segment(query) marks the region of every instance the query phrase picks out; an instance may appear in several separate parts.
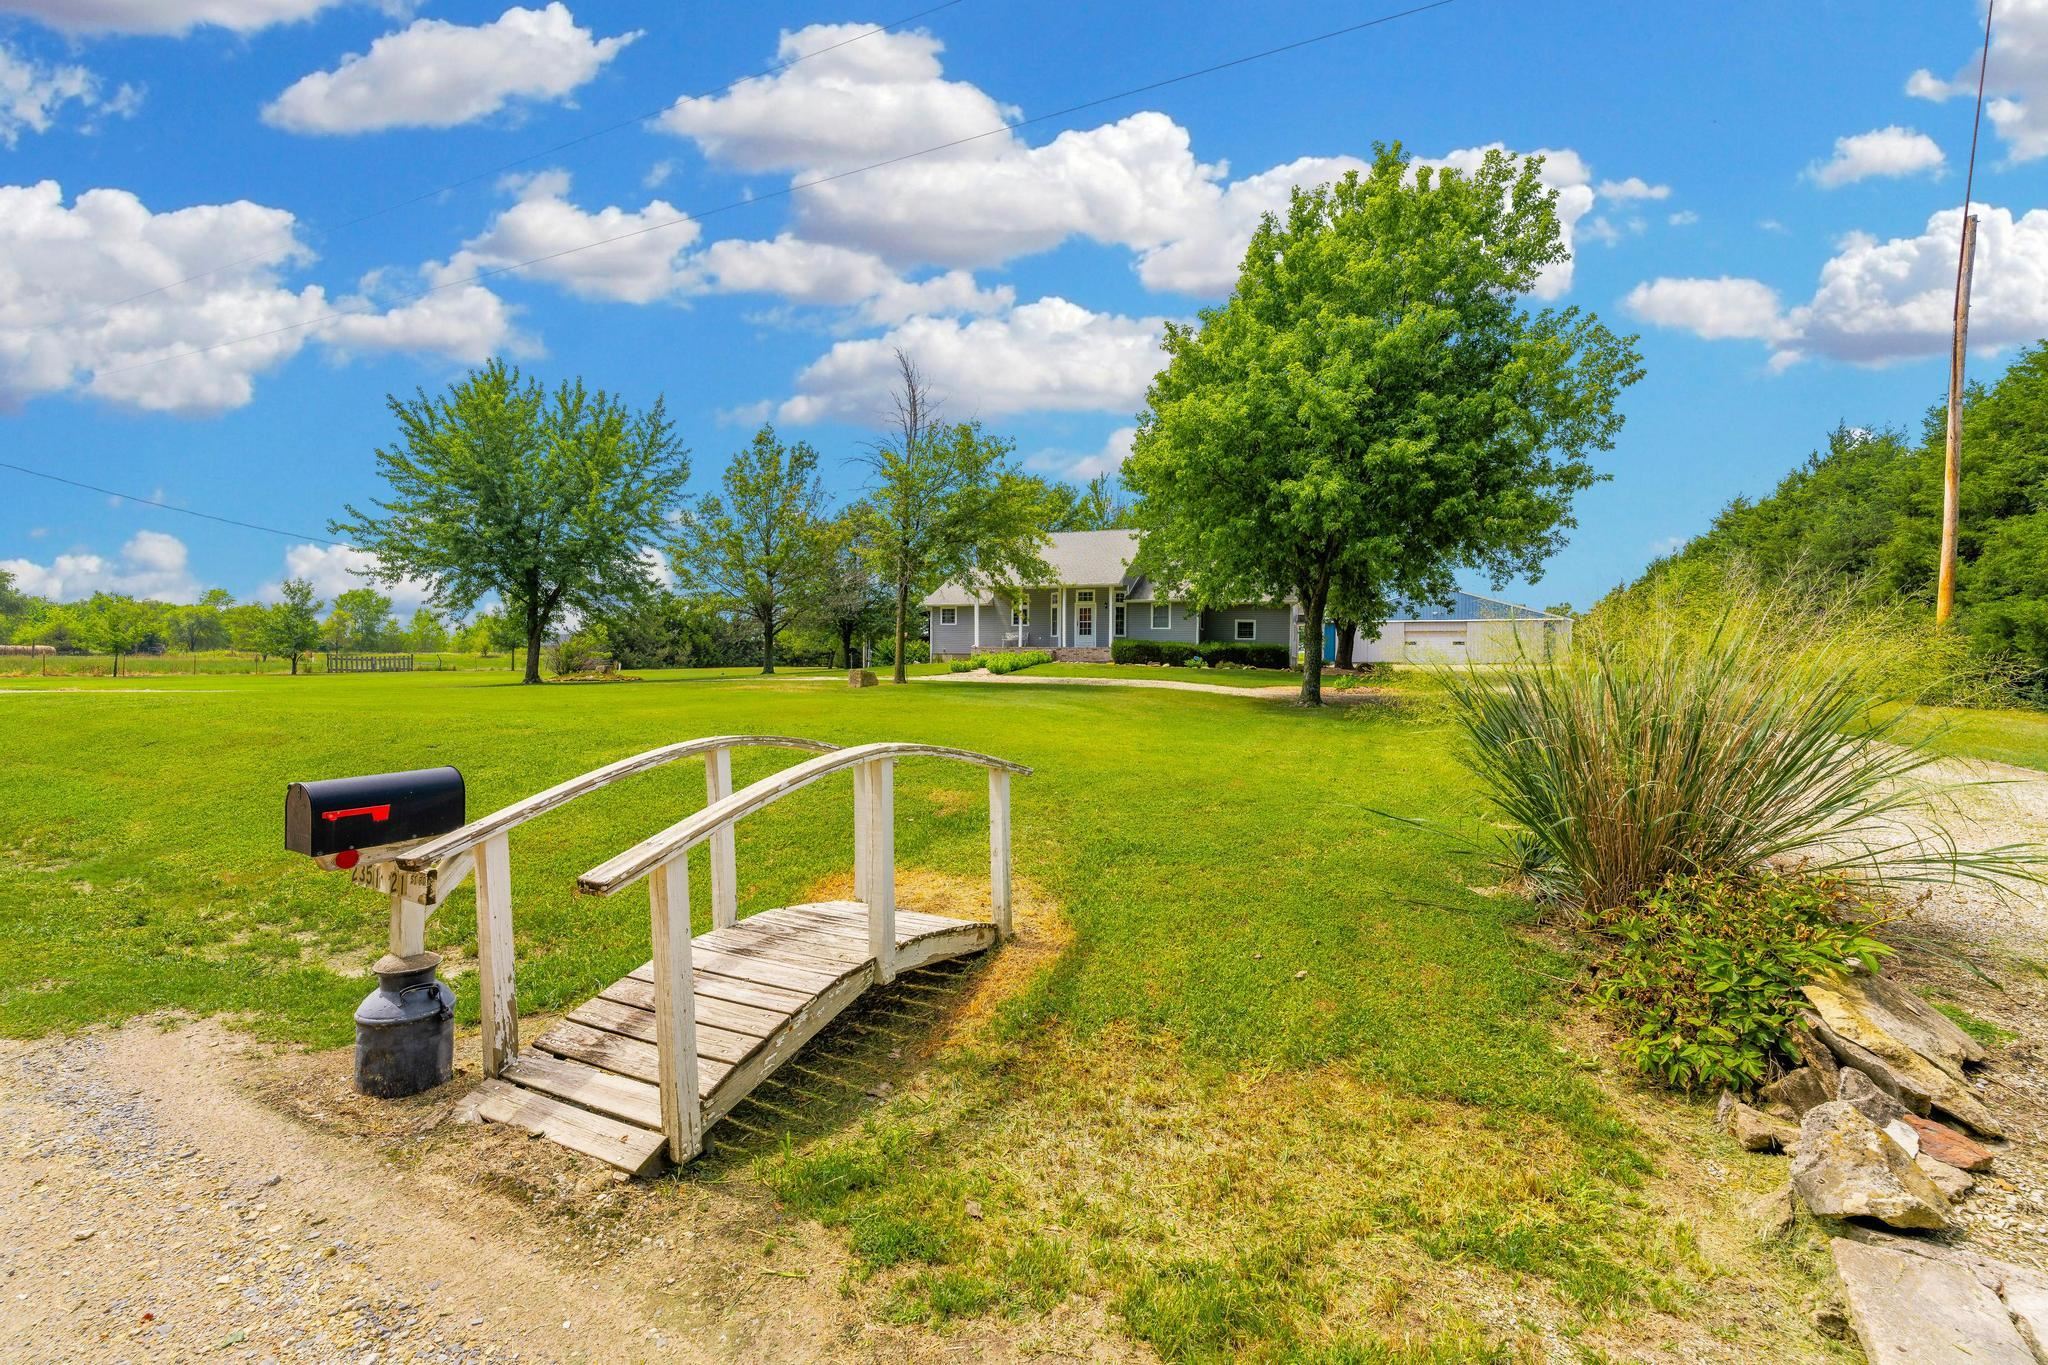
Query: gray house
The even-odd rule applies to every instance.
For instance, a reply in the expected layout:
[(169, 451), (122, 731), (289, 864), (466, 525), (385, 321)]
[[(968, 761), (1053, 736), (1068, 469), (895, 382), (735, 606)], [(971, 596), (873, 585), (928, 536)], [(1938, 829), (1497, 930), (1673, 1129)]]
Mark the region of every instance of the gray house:
[[(1359, 663), (1506, 663), (1524, 659), (1547, 659), (1570, 649), (1573, 621), (1565, 617), (1459, 590), (1448, 601), (1401, 605), (1375, 637), (1356, 636), (1353, 658)], [(1335, 625), (1325, 625), (1325, 661), (1335, 658)]]
[(1296, 653), (1297, 613), (1289, 604), (1250, 604), (1204, 609), (1171, 598), (1168, 590), (1130, 571), (1139, 540), (1132, 530), (1053, 533), (1042, 556), (1053, 572), (1053, 582), (1009, 593), (997, 590), (977, 594), (956, 583), (948, 583), (922, 600), (929, 613), (932, 657), (963, 657), (982, 651), (1045, 649), (1066, 660), (1107, 660), (1112, 641), (1123, 638), (1191, 643), (1218, 641), (1276, 644)]

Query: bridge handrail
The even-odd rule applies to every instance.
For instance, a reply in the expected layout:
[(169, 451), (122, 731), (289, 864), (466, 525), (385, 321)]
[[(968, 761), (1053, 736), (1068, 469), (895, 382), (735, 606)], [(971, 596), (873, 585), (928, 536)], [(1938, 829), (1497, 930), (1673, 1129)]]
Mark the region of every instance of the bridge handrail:
[(839, 747), (826, 742), (787, 736), (726, 735), (681, 742), (646, 751), (579, 775), (408, 850), (393, 861), (402, 872), (428, 871), (446, 860), (472, 850), (492, 838), (610, 783), (676, 761), (738, 746), (782, 747), (830, 753)]
[(1028, 777), (1033, 771), (1027, 766), (970, 750), (904, 742), (878, 742), (834, 750), (768, 776), (704, 808), (582, 874), (576, 883), (579, 892), (610, 897), (742, 818), (825, 776), (881, 760), (914, 757), (947, 758)]

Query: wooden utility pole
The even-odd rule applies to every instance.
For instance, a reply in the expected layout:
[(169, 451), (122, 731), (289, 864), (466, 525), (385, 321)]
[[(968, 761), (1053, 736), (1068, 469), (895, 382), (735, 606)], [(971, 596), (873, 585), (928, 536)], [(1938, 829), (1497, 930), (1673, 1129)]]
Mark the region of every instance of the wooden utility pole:
[(1967, 333), (1977, 222), (1977, 217), (1970, 211), (1986, 74), (1995, 0), (1988, 0), (1977, 97), (1965, 191), (1955, 299), (1945, 451), (1943, 515), (1935, 617), (1937, 628), (1945, 627), (1952, 613), (1954, 600), (1959, 514), (1962, 409)]

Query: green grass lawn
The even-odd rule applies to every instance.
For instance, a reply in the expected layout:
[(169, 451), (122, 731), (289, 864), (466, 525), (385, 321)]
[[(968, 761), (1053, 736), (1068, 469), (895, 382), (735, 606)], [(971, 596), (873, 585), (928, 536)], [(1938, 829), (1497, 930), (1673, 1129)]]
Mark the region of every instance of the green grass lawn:
[(1984, 759), (2048, 771), (2048, 711), (2031, 709), (1976, 709), (1922, 706), (1913, 708), (1902, 725), (1905, 738), (1931, 737), (1939, 751), (1961, 757)]
[[(1411, 1359), (1399, 1342), (1424, 1329), (1433, 1358), (1457, 1358), (1484, 1334), (1447, 1299), (1445, 1268), (1503, 1287), (1525, 1282), (1586, 1324), (1617, 1308), (1671, 1307), (1694, 1275), (1687, 1240), (1639, 1195), (1646, 1152), (1552, 1030), (1571, 968), (1524, 934), (1529, 906), (1473, 891), (1498, 879), (1468, 840), (1491, 833), (1432, 708), (1374, 703), (1315, 712), (1173, 691), (968, 685), (864, 688), (674, 672), (636, 684), (522, 688), (494, 675), (151, 679), (137, 691), (73, 680), (0, 689), (0, 1034), (22, 1037), (166, 1009), (230, 1015), (266, 1037), (339, 1046), (385, 932), (381, 901), (281, 849), (281, 799), (288, 780), (453, 763), (465, 771), (474, 815), (610, 760), (668, 741), (721, 732), (781, 732), (850, 743), (888, 737), (981, 749), (1037, 768), (1015, 785), (1016, 871), (1065, 913), (1072, 945), (972, 1040), (940, 1052), (925, 1082), (852, 1123), (718, 1177), (761, 1179), (795, 1208), (845, 1230), (860, 1274), (883, 1277), (902, 1318), (1041, 1311), (1077, 1291), (1106, 1302), (1120, 1325), (1174, 1358)], [(702, 804), (702, 768), (684, 763), (602, 791), (513, 835), (518, 991), (525, 1012), (569, 1008), (648, 956), (645, 893), (591, 901), (570, 894), (574, 875)], [(843, 782), (821, 782), (740, 827), (741, 912), (793, 901), (850, 864), (851, 803)], [(986, 876), (984, 775), (951, 763), (905, 762), (897, 774), (898, 859), (905, 868)], [(428, 946), (474, 952), (468, 891), (429, 922)], [(740, 783), (795, 760), (787, 752), (739, 752)], [(1429, 829), (1373, 818), (1369, 807), (1422, 818)]]

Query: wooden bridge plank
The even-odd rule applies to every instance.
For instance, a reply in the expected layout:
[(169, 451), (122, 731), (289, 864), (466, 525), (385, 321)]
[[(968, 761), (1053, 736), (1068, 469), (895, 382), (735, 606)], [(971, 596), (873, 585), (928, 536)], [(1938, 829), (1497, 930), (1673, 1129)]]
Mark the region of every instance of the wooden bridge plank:
[(821, 969), (836, 967), (835, 976), (849, 967), (857, 967), (870, 958), (865, 945), (855, 946), (828, 938), (799, 926), (770, 926), (749, 932), (738, 926), (700, 940), (710, 951), (723, 951), (739, 956), (804, 957), (823, 964)]
[[(769, 1036), (796, 1008), (800, 1008), (807, 998), (795, 997), (789, 1008), (767, 1009), (708, 996), (702, 989), (705, 977), (700, 974), (695, 978), (699, 988), (694, 999), (699, 1022), (757, 1038)], [(652, 982), (628, 976), (600, 991), (600, 997), (651, 1012), (655, 1006)]]
[(638, 1177), (659, 1167), (665, 1148), (664, 1136), (515, 1086), (501, 1080), (485, 1080), (473, 1094), (476, 1115), (487, 1121), (510, 1124), (538, 1132), (561, 1145), (599, 1159)]
[(694, 963), (699, 972), (798, 991), (808, 998), (831, 985), (843, 974), (843, 970), (832, 970), (833, 965), (811, 960), (796, 963), (765, 959), (757, 955), (740, 955), (708, 949), (695, 954)]
[[(649, 1043), (563, 1019), (536, 1040), (535, 1046), (544, 1051), (651, 1084), (659, 1084), (659, 1065), (655, 1047)], [(732, 1069), (726, 1063), (700, 1057), (698, 1090), (701, 1098)]]
[[(695, 994), (700, 1000), (706, 997), (743, 1004), (784, 1015), (802, 1007), (812, 998), (812, 992), (772, 985), (704, 971), (700, 954), (696, 957)], [(649, 988), (651, 1000), (652, 962), (639, 966), (621, 982), (645, 983)]]
[[(655, 1012), (599, 996), (572, 1011), (567, 1017), (576, 1023), (652, 1043), (657, 1040)], [(703, 1024), (700, 1019), (697, 1030), (697, 1056), (731, 1063), (743, 1060), (763, 1041), (760, 1037), (733, 1032)]]
[(659, 1087), (580, 1063), (530, 1051), (506, 1064), (502, 1078), (516, 1085), (658, 1133), (661, 1126)]
[(750, 1059), (736, 1066), (712, 1087), (704, 1105), (704, 1122), (707, 1131), (758, 1086), (769, 1075), (857, 999), (873, 981), (872, 967), (847, 977), (820, 994), (810, 1007), (793, 1017), (787, 1027), (763, 1045)]

